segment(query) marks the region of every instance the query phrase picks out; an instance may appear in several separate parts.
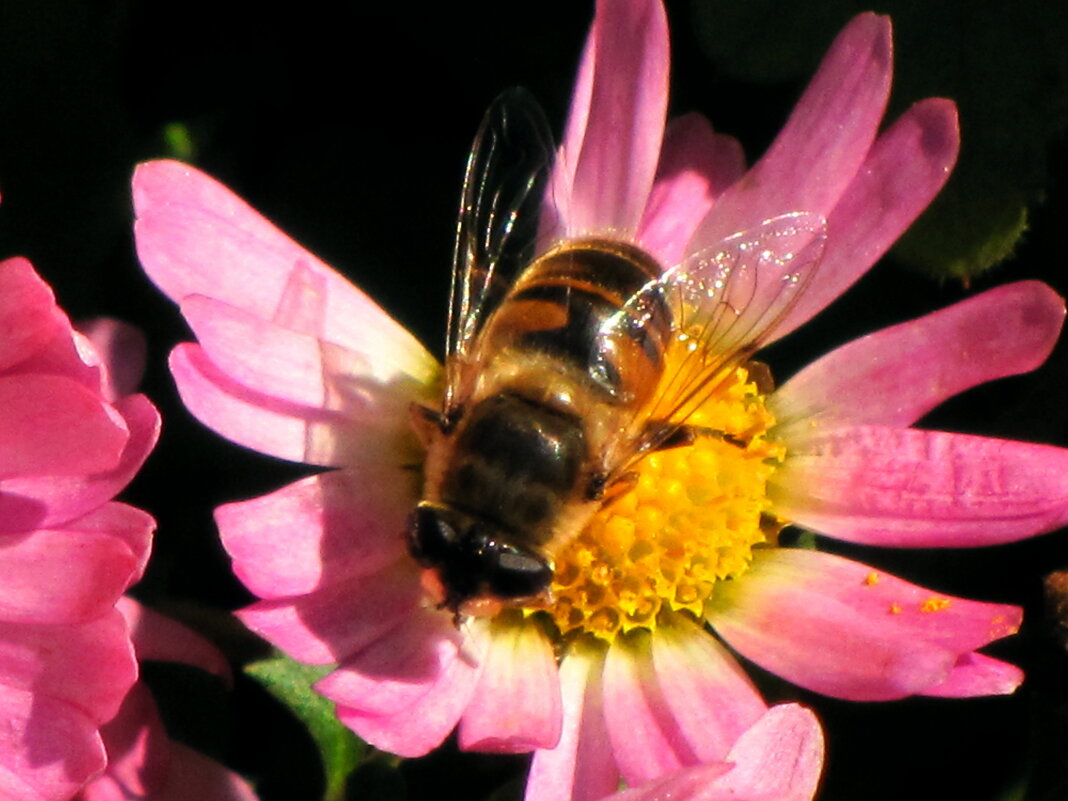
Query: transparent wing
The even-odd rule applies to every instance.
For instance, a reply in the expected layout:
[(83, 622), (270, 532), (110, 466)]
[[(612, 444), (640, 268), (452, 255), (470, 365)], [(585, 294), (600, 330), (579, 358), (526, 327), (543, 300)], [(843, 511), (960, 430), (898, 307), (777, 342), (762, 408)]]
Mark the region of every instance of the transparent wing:
[[(635, 460), (666, 442), (713, 393), (734, 369), (751, 358), (772, 336), (776, 328), (801, 297), (816, 275), (826, 236), (824, 218), (809, 212), (795, 212), (766, 220), (758, 226), (733, 235), (693, 255), (638, 291), (602, 328), (596, 354), (619, 353), (622, 340), (641, 341), (645, 327), (670, 318), (671, 334), (665, 371), (650, 401), (634, 416), (630, 430), (618, 439), (614, 452), (605, 455), (605, 466), (610, 478), (625, 471)], [(610, 366), (596, 362), (590, 367), (594, 376)]]
[(446, 348), (446, 379), (443, 412), (447, 417), (463, 399), (470, 370), (473, 345), (488, 316), (497, 307), (521, 270), (531, 261), (538, 230), (538, 212), (555, 154), (551, 132), (539, 105), (524, 89), (512, 89), (498, 97), (488, 110), (479, 129), (468, 160), (461, 201), (454, 258)]

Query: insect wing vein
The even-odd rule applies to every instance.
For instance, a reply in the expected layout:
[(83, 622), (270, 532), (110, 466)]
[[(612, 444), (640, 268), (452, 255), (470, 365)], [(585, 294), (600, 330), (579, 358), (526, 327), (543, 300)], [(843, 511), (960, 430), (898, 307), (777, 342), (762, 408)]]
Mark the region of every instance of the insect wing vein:
[(611, 352), (618, 337), (634, 337), (634, 328), (651, 324), (659, 310), (667, 309), (671, 315), (672, 335), (670, 363), (648, 404), (636, 412), (629, 429), (605, 456), (605, 473), (612, 479), (624, 473), (636, 461), (669, 439), (738, 367), (774, 336), (775, 330), (801, 298), (816, 276), (826, 237), (826, 223), (820, 215), (796, 212), (772, 218), (692, 255), (637, 292), (600, 332), (600, 352)]
[(498, 97), (490, 107), (481, 124), (468, 159), (457, 227), (446, 343), (446, 381), (443, 412), (448, 415), (464, 397), (468, 369), (479, 331), (532, 257), (537, 235), (539, 209), (554, 155), (551, 131), (539, 106), (526, 91), (514, 88)]

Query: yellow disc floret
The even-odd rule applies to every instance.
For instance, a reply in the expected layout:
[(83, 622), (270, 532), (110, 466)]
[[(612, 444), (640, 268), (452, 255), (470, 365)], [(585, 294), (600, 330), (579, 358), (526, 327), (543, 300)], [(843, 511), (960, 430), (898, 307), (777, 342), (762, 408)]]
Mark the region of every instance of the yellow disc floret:
[(632, 488), (600, 510), (589, 525), (557, 558), (549, 613), (563, 636), (585, 632), (610, 642), (616, 635), (639, 628), (652, 629), (665, 612), (687, 612), (699, 617), (718, 580), (736, 577), (747, 569), (753, 548), (769, 540), (767, 480), (785, 455), (783, 446), (766, 435), (774, 421), (748, 367), (738, 367), (717, 383), (717, 391), (685, 422), (695, 434), (693, 444), (653, 452), (636, 464)]

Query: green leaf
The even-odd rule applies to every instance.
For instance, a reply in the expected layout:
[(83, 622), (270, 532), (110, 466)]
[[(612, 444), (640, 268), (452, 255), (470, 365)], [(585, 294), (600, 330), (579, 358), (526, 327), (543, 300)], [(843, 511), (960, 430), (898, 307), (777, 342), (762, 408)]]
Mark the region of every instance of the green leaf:
[(304, 723), (320, 752), (326, 783), (325, 801), (338, 801), (345, 798), (346, 779), (360, 764), (370, 749), (336, 718), (334, 704), (313, 690), (312, 684), (329, 672), (331, 668), (305, 666), (282, 655), (250, 664), (244, 670)]

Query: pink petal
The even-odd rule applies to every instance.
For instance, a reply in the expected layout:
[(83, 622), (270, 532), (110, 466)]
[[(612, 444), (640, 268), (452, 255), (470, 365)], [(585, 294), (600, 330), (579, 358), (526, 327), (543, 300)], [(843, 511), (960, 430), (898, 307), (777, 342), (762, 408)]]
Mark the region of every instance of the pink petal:
[(424, 384), (380, 362), (370, 361), (362, 355), (314, 337), (259, 318), (241, 309), (207, 297), (194, 295), (182, 301), (181, 309), (209, 359), (233, 381), (256, 393), (261, 393), (279, 401), (314, 408), (339, 411), (356, 420), (385, 416), (404, 417), (412, 399), (430, 400)]
[(608, 795), (618, 786), (619, 774), (612, 752), (604, 717), (604, 700), (602, 691), (603, 650), (577, 644), (568, 651), (560, 666), (560, 677), (563, 718), (560, 740), (555, 748), (535, 751), (527, 782), (524, 801), (595, 801)]
[(21, 532), (37, 527), (54, 527), (83, 516), (101, 506), (120, 492), (137, 472), (154, 446), (159, 434), (160, 420), (158, 412), (144, 396), (136, 395), (121, 399), (114, 406), (128, 430), (128, 437), (118, 462), (111, 469), (97, 473), (69, 476), (24, 476), (0, 481), (0, 532)]
[(824, 419), (893, 426), (909, 426), (947, 398), (986, 381), (1030, 371), (1044, 362), (1058, 338), (1065, 315), (1064, 301), (1052, 290), (1041, 282), (1025, 281), (998, 287), (939, 311), (852, 341), (814, 362), (792, 378), (773, 395), (778, 435), (789, 442), (805, 436), (814, 420)]
[(422, 591), (414, 563), (407, 557), (390, 568), (352, 582), (341, 582), (296, 598), (261, 601), (245, 608), (236, 614), (246, 626), (298, 661), (310, 664), (328, 664), (338, 662), (371, 643), (407, 618), (422, 598)]
[(341, 666), (316, 684), (316, 690), (339, 705), (366, 716), (393, 716), (405, 710), (414, 708), (451, 668), (453, 662), (459, 659), (473, 664), (481, 659), (472, 641), (452, 623), (448, 616), (435, 611), (420, 609), (411, 614), (408, 619), (365, 648), (349, 656)]
[(152, 801), (258, 801), (258, 797), (248, 783), (221, 764), (173, 740), (170, 744), (169, 769), (164, 783), (152, 796)]
[(40, 530), (23, 536), (5, 535), (2, 539), (3, 549), (0, 553), (0, 586), (5, 587), (0, 602), (0, 620), (10, 623), (67, 624), (88, 621), (107, 613), (128, 585), (138, 565), (136, 557), (122, 539), (105, 533), (75, 530)]
[[(763, 220), (788, 212), (803, 211), (827, 217), (859, 170), (875, 138), (888, 97), (892, 67), (891, 25), (888, 18), (865, 12), (853, 19), (835, 40), (784, 128), (765, 154), (742, 179), (727, 190), (695, 234), (689, 251), (697, 251), (733, 234), (754, 227)], [(818, 169), (818, 180), (813, 179), (813, 169)]]
[(610, 801), (765, 801), (810, 801), (815, 795), (821, 773), (823, 757), (823, 739), (818, 721), (808, 709), (793, 704), (771, 707), (755, 725), (740, 737), (729, 754), (727, 762), (713, 762), (683, 769), (646, 785), (612, 795)]
[(64, 377), (31, 374), (0, 376), (0, 407), (3, 423), (0, 427), (0, 478), (28, 475), (76, 475), (106, 471), (116, 466), (129, 435), (124, 422), (100, 396)]
[[(256, 316), (244, 310), (204, 296), (192, 295), (182, 301), (181, 310), (205, 353), (218, 368), (236, 382), (255, 392), (262, 393), (282, 401), (314, 408), (339, 408), (332, 404), (330, 381), (324, 362), (325, 343), (313, 336), (292, 331)], [(350, 353), (347, 362), (356, 375), (362, 373), (360, 356)]]
[[(359, 736), (377, 748), (405, 757), (422, 756), (440, 744), (456, 725), (471, 699), (482, 668), (479, 627), (472, 625), (466, 645), (436, 673), (421, 673), (413, 677), (418, 683), (418, 703), (414, 706), (401, 708), (396, 712), (378, 715), (368, 714), (346, 706), (339, 706), (337, 713), (339, 719)], [(396, 668), (387, 657), (387, 669), (381, 673), (383, 681), (378, 691), (389, 692), (390, 686), (397, 688)], [(446, 620), (446, 616), (438, 614), (439, 619)]]
[(915, 104), (878, 138), (860, 169), (828, 216), (828, 239), (817, 277), (787, 317), (776, 327), (776, 336), (781, 337), (801, 325), (837, 298), (876, 262), (927, 206), (942, 188), (956, 160), (959, 147), (959, 131), (955, 104), (948, 100), (931, 98)]
[(653, 663), (662, 697), (682, 735), (700, 763), (722, 760), (738, 737), (761, 717), (767, 707), (739, 664), (712, 636), (692, 623), (680, 619), (676, 624), (658, 627), (651, 637)]
[(142, 510), (115, 501), (106, 503), (89, 513), (67, 524), (64, 528), (71, 531), (89, 533), (99, 533), (114, 537), (125, 543), (133, 555), (136, 566), (128, 581), (128, 587), (139, 581), (147, 564), (151, 550), (152, 538), (156, 528), (155, 520)]
[(38, 350), (70, 324), (56, 306), (53, 293), (46, 283), (37, 275), (29, 261), (20, 257), (0, 261), (0, 370), (5, 370), (35, 355)]
[(592, 29), (586, 38), (572, 93), (572, 98), (562, 140), (553, 165), (549, 186), (543, 201), (539, 221), (539, 240), (543, 240), (548, 234), (554, 237), (563, 231), (563, 220), (568, 219), (577, 162), (579, 158), (588, 121), (594, 78), (596, 38)]
[(789, 442), (789, 454), (782, 468), (774, 474), (771, 494), (776, 515), (830, 536), (854, 542), (897, 547), (973, 547), (1014, 541), (1063, 526), (1068, 519), (1068, 450), (1050, 446), (949, 433), (845, 424), (813, 428), (802, 442)]
[(1013, 693), (1024, 680), (1023, 670), (1015, 666), (978, 653), (968, 653), (960, 657), (946, 680), (938, 685), (925, 691), (924, 695), (949, 698), (959, 698), (996, 695), (1005, 695)]
[(103, 732), (108, 754), (108, 769), (80, 792), (79, 801), (132, 801), (137, 798), (153, 801), (255, 801), (256, 797), (247, 783), (218, 763), (167, 738), (157, 708), (146, 687), (139, 683), (131, 691), (118, 716), (105, 727)]
[(599, 0), (588, 47), (593, 68), (590, 79), (580, 78), (579, 104), (585, 99), (585, 86), (590, 86), (588, 110), (572, 110), (572, 117), (584, 121), (580, 149), (570, 137), (578, 126), (570, 126), (564, 146), (565, 161), (574, 163), (571, 196), (566, 203), (565, 234), (572, 237), (608, 233), (624, 239), (636, 231), (655, 173), (665, 121), (668, 86), (669, 45), (665, 12), (659, 0), (639, 0), (627, 3)]
[(794, 683), (820, 693), (851, 700), (889, 700), (927, 691), (946, 680), (959, 656), (1016, 631), (1022, 614), (1018, 607), (975, 602), (936, 593), (843, 558), (822, 552), (788, 549), (769, 549), (757, 553), (749, 570), (738, 579), (718, 585), (708, 619), (723, 638), (743, 656)]
[(751, 801), (747, 796), (740, 797), (721, 791), (718, 782), (725, 774), (729, 774), (732, 768), (730, 764), (722, 762), (708, 763), (679, 769), (640, 786), (623, 790), (608, 797), (606, 801)]
[(139, 661), (166, 661), (192, 665), (229, 681), (231, 677), (230, 667), (222, 652), (202, 636), (186, 626), (146, 607), (131, 598), (123, 597), (116, 604), (127, 624)]
[(609, 649), (606, 657), (604, 674), (605, 720), (614, 755), (622, 776), (629, 786), (637, 786), (698, 760), (676, 724), (658, 686), (652, 659), (650, 638), (647, 633), (636, 633), (624, 641), (616, 640)]
[(293, 461), (326, 466), (342, 465), (344, 458), (342, 446), (350, 423), (343, 414), (287, 403), (246, 388), (228, 376), (211, 361), (197, 345), (185, 344), (177, 347), (171, 354), (170, 367), (183, 401), (190, 412), (206, 425), (232, 441), (266, 454)]
[(459, 745), (464, 750), (500, 753), (524, 753), (540, 748), (554, 748), (559, 740), (561, 727), (561, 705), (560, 686), (553, 645), (538, 622), (526, 619), (518, 621), (494, 620), (491, 624), (480, 676), (470, 704), (461, 719), (458, 734)]
[(0, 683), (8, 690), (22, 690), (67, 703), (98, 723), (105, 722), (115, 715), (123, 698), (136, 679), (137, 667), (122, 616), (113, 611), (92, 622), (73, 626), (35, 625), (0, 623)]
[(719, 790), (725, 799), (748, 799), (768, 801), (809, 801), (815, 797), (823, 767), (824, 741), (819, 722), (810, 710), (795, 704), (773, 706), (747, 731), (740, 737), (727, 756), (727, 761), (734, 764), (734, 768), (719, 781)]
[[(138, 219), (135, 225), (138, 254), (147, 273), (172, 300), (181, 303), (190, 295), (204, 295), (246, 310), (264, 321), (274, 321), (368, 356), (371, 361), (428, 381), (436, 369), (433, 359), (413, 337), (354, 286), (286, 236), (225, 187), (190, 166), (171, 161), (155, 161), (138, 165), (133, 182), (134, 204)], [(300, 313), (300, 306), (310, 304), (317, 312), (313, 314)]]
[(124, 396), (135, 393), (143, 375), (147, 356), (147, 342), (141, 331), (135, 327), (111, 318), (98, 318), (79, 324), (79, 330), (91, 343), (105, 366), (103, 389), (104, 397), (110, 401), (115, 401)]
[(64, 702), (38, 694), (0, 688), (0, 717), (5, 723), (0, 729), (0, 797), (38, 801), (65, 801), (73, 796), (84, 783), (105, 767), (106, 755), (95, 724), (76, 708)]
[(126, 696), (118, 713), (101, 731), (107, 751), (108, 763), (106, 771), (88, 784), (79, 795), (79, 801), (127, 801), (140, 798), (155, 798), (154, 792), (166, 778), (170, 760), (170, 744), (155, 702), (146, 686), (138, 681)]
[(714, 133), (708, 121), (699, 114), (688, 114), (673, 120), (668, 124), (654, 184), (637, 233), (637, 241), (666, 268), (681, 262), (686, 252), (686, 246), (696, 228), (712, 207), (715, 198), (742, 176), (745, 170), (744, 155), (737, 140), (732, 137)]
[(405, 554), (404, 533), (405, 520), (417, 498), (416, 473), (397, 468), (391, 470), (350, 472), (338, 471), (308, 477), (264, 497), (220, 506), (214, 513), (224, 547), (234, 561), (234, 572), (254, 594), (267, 599), (299, 595), (381, 569)]

